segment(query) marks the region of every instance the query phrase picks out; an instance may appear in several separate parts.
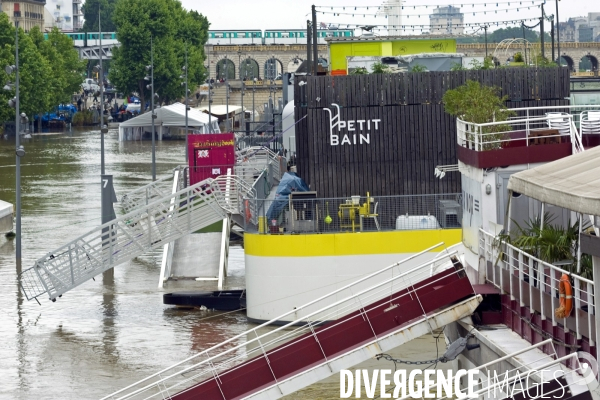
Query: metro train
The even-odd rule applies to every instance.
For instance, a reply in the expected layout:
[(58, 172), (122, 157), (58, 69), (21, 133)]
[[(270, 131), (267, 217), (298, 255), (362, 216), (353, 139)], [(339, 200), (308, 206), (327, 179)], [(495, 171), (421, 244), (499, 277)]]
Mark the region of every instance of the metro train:
[[(69, 32), (71, 33), (64, 33), (73, 40), (76, 47), (95, 46), (99, 45), (100, 39), (98, 32)], [(117, 43), (116, 32), (102, 32), (102, 42), (104, 45)], [(44, 33), (44, 37), (47, 41), (48, 37), (48, 33)]]
[[(211, 30), (209, 32), (209, 38), (207, 44), (216, 45), (255, 45), (306, 44), (306, 30), (273, 29), (273, 30)], [(354, 36), (354, 30), (322, 29), (318, 29), (317, 34), (319, 44), (326, 44), (324, 38), (329, 37), (350, 37)]]
[[(306, 44), (306, 30), (299, 29), (297, 30), (274, 29), (272, 30), (211, 30), (208, 33), (208, 39), (207, 44), (216, 45), (261, 45), (302, 44)], [(72, 38), (76, 47), (95, 46), (99, 45), (99, 32), (73, 32), (64, 34)], [(319, 44), (326, 44), (325, 37), (350, 37), (354, 36), (354, 30), (322, 29), (318, 29), (317, 34)], [(115, 32), (102, 32), (102, 44), (113, 44), (118, 42)], [(43, 38), (48, 39), (48, 33), (45, 33)]]

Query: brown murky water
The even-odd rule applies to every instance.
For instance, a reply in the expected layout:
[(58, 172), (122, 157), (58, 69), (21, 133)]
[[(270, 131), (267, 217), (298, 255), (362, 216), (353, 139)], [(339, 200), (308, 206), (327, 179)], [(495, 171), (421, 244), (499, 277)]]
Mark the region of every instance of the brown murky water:
[[(162, 305), (162, 293), (186, 286), (208, 289), (213, 283), (172, 282), (163, 290), (157, 289), (161, 253), (157, 252), (140, 257), (115, 268), (114, 278), (104, 282), (100, 276), (66, 294), (55, 303), (41, 298), (41, 305), (26, 300), (18, 290), (14, 243), (0, 235), (0, 399), (89, 399), (100, 398), (251, 327), (242, 312), (224, 314), (215, 312), (179, 310)], [(27, 154), (22, 160), (22, 239), (24, 268), (31, 267), (36, 259), (100, 224), (100, 137), (98, 131), (81, 131), (64, 134), (37, 136), (23, 141)], [(106, 172), (113, 175), (117, 196), (151, 181), (151, 145), (150, 141), (118, 143), (116, 131), (111, 130), (106, 138)], [(15, 172), (14, 139), (0, 140), (0, 200), (15, 203)], [(184, 142), (180, 141), (156, 142), (157, 176), (162, 176), (184, 161)], [(296, 399), (339, 398), (339, 376), (330, 379), (291, 396)], [(243, 250), (233, 246), (230, 261), (230, 275), (227, 287), (244, 287)], [(429, 353), (435, 354), (434, 341), (428, 336), (412, 346), (417, 358)]]

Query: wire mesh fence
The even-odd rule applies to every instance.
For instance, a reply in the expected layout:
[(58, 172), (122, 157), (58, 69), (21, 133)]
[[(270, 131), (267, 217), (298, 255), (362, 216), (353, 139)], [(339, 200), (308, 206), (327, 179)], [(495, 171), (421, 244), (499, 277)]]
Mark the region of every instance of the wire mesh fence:
[[(357, 196), (334, 198), (316, 198), (315, 192), (294, 192), (289, 197), (264, 200), (251, 207), (258, 215), (246, 212), (246, 225), (244, 229), (248, 232), (266, 234), (355, 232), (401, 230), (444, 229), (460, 228), (462, 217), (462, 199), (460, 193), (433, 195), (388, 196)], [(249, 202), (257, 201), (249, 198)]]

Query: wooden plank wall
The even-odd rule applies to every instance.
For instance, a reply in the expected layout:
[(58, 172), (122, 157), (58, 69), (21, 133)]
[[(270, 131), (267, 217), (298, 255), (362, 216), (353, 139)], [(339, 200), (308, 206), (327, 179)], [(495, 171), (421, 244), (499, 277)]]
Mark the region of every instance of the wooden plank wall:
[[(506, 69), (468, 71), (309, 77), (297, 79), (295, 83), (295, 103), (297, 163), (299, 175), (322, 197), (341, 197), (370, 192), (374, 195), (430, 194), (460, 192), (460, 173), (449, 173), (441, 180), (434, 177), (434, 168), (438, 165), (456, 164), (456, 120), (444, 111), (442, 97), (447, 90), (460, 86), (469, 79), (500, 87), (502, 95), (508, 95), (510, 108), (569, 104), (565, 98), (570, 95), (569, 73), (567, 68), (516, 68)], [(370, 143), (331, 146), (330, 141), (330, 120), (325, 108), (330, 108), (335, 116), (332, 103), (340, 105), (340, 119), (344, 121), (372, 120), (380, 119), (379, 130), (370, 130)], [(341, 142), (343, 134), (365, 134), (367, 130), (359, 131), (358, 126), (353, 133), (343, 129), (339, 133)], [(300, 86), (301, 80), (307, 83)]]

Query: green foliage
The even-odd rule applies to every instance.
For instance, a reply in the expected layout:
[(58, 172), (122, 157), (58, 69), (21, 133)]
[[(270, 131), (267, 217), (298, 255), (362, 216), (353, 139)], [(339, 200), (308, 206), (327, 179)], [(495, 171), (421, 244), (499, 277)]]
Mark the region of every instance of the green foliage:
[(98, 32), (98, 11), (101, 10), (101, 26), (103, 32), (112, 32), (116, 30), (112, 17), (114, 12), (117, 0), (86, 0), (82, 7), (82, 13), (83, 11), (85, 21), (82, 30), (86, 32)]
[[(443, 95), (443, 101), (446, 112), (453, 116), (458, 117), (464, 121), (481, 124), (496, 121), (504, 121), (515, 114), (504, 106), (508, 98), (507, 96), (499, 97), (500, 87), (483, 86), (477, 81), (468, 80), (465, 84), (455, 89), (449, 90)], [(483, 134), (479, 140), (483, 145), (483, 150), (497, 149), (501, 147), (501, 144), (497, 142), (504, 137), (504, 132), (511, 130), (510, 126), (503, 124), (489, 126), (483, 127), (481, 133)], [(468, 139), (473, 140), (472, 133), (468, 133)]]
[[(488, 43), (498, 43), (505, 39), (523, 38), (523, 31), (521, 27), (508, 27), (506, 28), (501, 28), (488, 33), (488, 37), (487, 39)], [(457, 43), (485, 43), (485, 34), (474, 36), (461, 38), (457, 38)], [(540, 41), (540, 33), (528, 28), (525, 28), (525, 39), (532, 43), (536, 43)], [(550, 42), (552, 37), (545, 31), (545, 41)]]
[(372, 65), (372, 73), (376, 74), (389, 73), (389, 66), (380, 62), (377, 62)]
[[(35, 114), (44, 113), (53, 109), (61, 103), (70, 102), (72, 94), (78, 90), (83, 78), (84, 63), (80, 61), (77, 51), (73, 47), (72, 40), (55, 28), (49, 34), (49, 40), (45, 40), (39, 28), (34, 27), (28, 34), (19, 29), (19, 75), (20, 111), (25, 113), (31, 117)], [(14, 81), (14, 75), (8, 77), (4, 71), (4, 66), (15, 64), (15, 29), (10, 23), (6, 14), (0, 12), (0, 62), (2, 69), (0, 76), (3, 82)], [(0, 121), (13, 120), (15, 115), (14, 109), (7, 107), (0, 107)], [(0, 102), (5, 105), (7, 100), (15, 95), (14, 91), (0, 91)]]
[(495, 68), (495, 63), (494, 65), (493, 57), (490, 56), (485, 58), (484, 59), (483, 63), (482, 63), (475, 59), (471, 60), (470, 65), (472, 70), (487, 70)]
[(86, 126), (93, 125), (93, 115), (94, 115), (93, 111), (88, 110), (84, 110), (79, 112), (78, 112), (73, 116), (72, 123), (73, 126)]
[(185, 64), (185, 53), (187, 47), (188, 59), (188, 84), (191, 89), (205, 81), (206, 72), (204, 66), (204, 52), (203, 47), (208, 37), (208, 19), (195, 11), (185, 11), (178, 0), (117, 0), (113, 18), (121, 47), (113, 49), (113, 59), (109, 78), (123, 93), (139, 92), (143, 105), (150, 96), (150, 90), (146, 89), (147, 82), (143, 80), (147, 73), (145, 66), (151, 64), (151, 37), (153, 42), (154, 54), (154, 72), (155, 92), (159, 94), (160, 102), (168, 103), (184, 96), (184, 89), (180, 84), (181, 69)]
[(464, 67), (463, 67), (461, 63), (453, 63), (450, 70), (453, 71), (463, 71), (468, 69)]
[(427, 70), (428, 69), (424, 66), (420, 64), (416, 64), (410, 68), (410, 72), (426, 72)]
[(519, 52), (517, 52), (514, 56), (514, 62), (524, 62), (524, 58), (522, 54)]
[(536, 65), (540, 67), (556, 67), (557, 65), (556, 63), (551, 61), (546, 57), (543, 57), (541, 54), (536, 57)]
[(364, 67), (359, 67), (355, 69), (351, 72), (351, 75), (361, 75), (368, 74), (368, 72), (366, 68)]
[[(542, 229), (541, 220), (539, 216), (528, 221), (522, 227), (515, 222), (516, 231), (511, 234), (502, 234), (497, 237), (495, 244), (496, 248), (503, 243), (508, 243), (546, 262), (551, 263), (568, 260), (572, 263), (565, 268), (572, 272), (576, 272), (577, 268), (577, 263), (576, 259), (579, 231), (579, 220), (576, 220), (571, 226), (570, 222), (566, 228), (552, 224), (554, 218), (549, 213), (545, 213), (544, 218), (544, 225)], [(581, 271), (580, 276), (590, 279), (593, 279), (592, 257), (588, 255), (582, 255), (581, 262)]]

